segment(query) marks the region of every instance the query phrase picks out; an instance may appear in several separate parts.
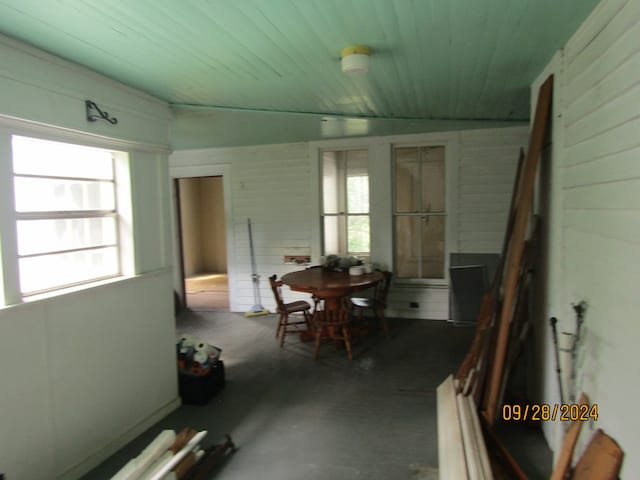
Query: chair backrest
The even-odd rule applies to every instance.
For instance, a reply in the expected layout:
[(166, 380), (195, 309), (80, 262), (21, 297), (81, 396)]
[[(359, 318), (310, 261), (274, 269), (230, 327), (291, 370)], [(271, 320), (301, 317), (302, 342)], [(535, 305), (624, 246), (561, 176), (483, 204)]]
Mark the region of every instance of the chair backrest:
[(383, 276), (383, 280), (377, 284), (376, 288), (375, 297), (376, 302), (382, 306), (386, 307), (386, 302), (388, 294), (392, 281), (393, 275), (391, 271), (382, 271)]
[(284, 303), (282, 298), (281, 289), (283, 283), (281, 280), (277, 280), (277, 275), (275, 274), (269, 277), (271, 287), (277, 306), (279, 310), (284, 308)]

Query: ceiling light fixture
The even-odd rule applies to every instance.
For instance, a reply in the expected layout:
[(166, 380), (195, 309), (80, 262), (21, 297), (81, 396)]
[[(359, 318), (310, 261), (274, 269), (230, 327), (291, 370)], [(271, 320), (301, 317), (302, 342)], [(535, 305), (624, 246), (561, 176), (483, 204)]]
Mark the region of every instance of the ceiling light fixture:
[(364, 74), (368, 72), (370, 51), (369, 47), (362, 45), (356, 45), (342, 49), (341, 56), (342, 71), (347, 74)]

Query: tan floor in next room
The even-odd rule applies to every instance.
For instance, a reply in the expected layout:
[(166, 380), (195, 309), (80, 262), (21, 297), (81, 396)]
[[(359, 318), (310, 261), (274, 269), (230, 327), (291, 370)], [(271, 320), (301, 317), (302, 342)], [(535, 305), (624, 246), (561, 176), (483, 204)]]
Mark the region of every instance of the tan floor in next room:
[(200, 273), (185, 279), (186, 306), (193, 311), (210, 311), (229, 312), (229, 300), (228, 275), (225, 273)]

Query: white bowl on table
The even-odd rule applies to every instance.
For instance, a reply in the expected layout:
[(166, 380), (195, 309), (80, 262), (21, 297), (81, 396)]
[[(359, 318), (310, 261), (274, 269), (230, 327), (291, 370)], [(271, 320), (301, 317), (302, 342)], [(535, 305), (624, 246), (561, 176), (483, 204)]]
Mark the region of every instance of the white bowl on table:
[(353, 276), (363, 275), (364, 273), (364, 268), (361, 266), (353, 266), (349, 268), (349, 274)]

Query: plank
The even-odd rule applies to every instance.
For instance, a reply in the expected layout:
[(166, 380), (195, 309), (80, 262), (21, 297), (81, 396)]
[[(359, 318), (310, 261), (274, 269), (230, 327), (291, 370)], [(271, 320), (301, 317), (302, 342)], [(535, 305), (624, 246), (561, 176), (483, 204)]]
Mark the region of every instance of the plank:
[(593, 435), (585, 450), (576, 464), (571, 478), (577, 480), (614, 480), (618, 479), (624, 455), (624, 453), (615, 440), (605, 433), (602, 429), (598, 429)]
[(479, 447), (477, 444), (477, 437), (474, 435), (472, 422), (465, 398), (463, 394), (456, 394), (456, 401), (461, 427), (465, 459), (466, 461), (469, 480), (481, 480), (485, 478), (480, 458)]
[[(578, 420), (572, 422), (565, 436), (555, 465), (551, 475), (550, 480), (564, 480), (571, 467), (571, 463), (574, 451), (582, 426), (583, 422)], [(588, 404), (589, 402), (587, 395), (583, 392), (579, 399), (579, 404)]]
[(498, 404), (498, 399), (503, 372), (509, 334), (509, 330), (517, 289), (525, 243), (525, 239), (533, 198), (537, 167), (543, 146), (543, 142), (550, 114), (553, 88), (553, 74), (540, 87), (532, 131), (524, 165), (523, 175), (517, 200), (517, 206), (511, 238), (509, 242), (509, 252), (505, 267), (505, 272), (503, 282), (503, 296), (501, 309), (496, 326), (496, 346), (492, 363), (487, 382), (487, 387), (483, 404), (483, 414), (491, 426), (495, 421)]
[[(487, 347), (488, 337), (491, 333), (491, 325), (494, 319), (497, 308), (496, 299), (499, 294), (507, 251), (514, 224), (515, 210), (522, 180), (524, 157), (524, 151), (520, 149), (517, 169), (513, 186), (507, 222), (504, 235), (500, 260), (494, 276), (490, 290), (484, 294), (481, 302), (475, 334), (469, 351), (456, 373), (456, 378), (461, 385), (467, 386), (468, 382), (464, 379), (469, 376), (472, 369), (482, 372), (480, 376), (473, 375), (480, 381), (484, 381), (487, 359), (484, 354), (488, 351)], [(476, 368), (481, 362), (483, 370)], [(476, 390), (479, 394), (482, 390), (482, 386)]]
[(482, 471), (485, 478), (489, 479), (493, 478), (493, 476), (488, 453), (479, 418), (476, 405), (471, 396), (465, 396), (464, 398), (471, 420), (472, 431), (475, 438), (476, 445)]
[(462, 429), (458, 412), (453, 376), (449, 375), (437, 388), (437, 415), (438, 437), (438, 463), (440, 480), (464, 480), (468, 479), (466, 460), (463, 446)]
[(528, 278), (530, 270), (534, 268), (538, 250), (538, 239), (540, 227), (540, 220), (537, 216), (534, 221), (535, 223), (530, 239), (525, 242), (525, 250), (522, 262), (522, 270), (518, 281), (519, 285), (518, 292), (516, 297), (515, 308), (510, 327), (510, 336), (507, 345), (507, 351), (505, 357), (505, 363), (498, 400), (499, 404), (501, 404), (508, 383), (509, 377), (520, 353), (529, 331), (530, 326), (529, 315), (529, 305), (530, 307), (529, 295), (532, 279)]

